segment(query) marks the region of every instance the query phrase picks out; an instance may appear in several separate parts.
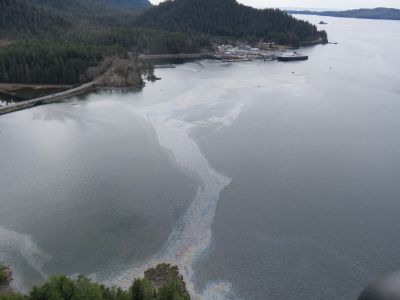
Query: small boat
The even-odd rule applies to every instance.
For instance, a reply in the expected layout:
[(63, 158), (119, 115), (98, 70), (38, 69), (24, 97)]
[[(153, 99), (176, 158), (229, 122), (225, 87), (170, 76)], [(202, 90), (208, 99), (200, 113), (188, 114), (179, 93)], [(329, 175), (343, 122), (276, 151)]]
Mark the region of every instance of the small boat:
[(327, 23), (323, 21), (320, 21), (319, 24), (322, 25), (327, 25)]
[(306, 55), (295, 52), (291, 53), (285, 53), (277, 57), (278, 61), (286, 62), (289, 61), (295, 61), (308, 60), (308, 56)]

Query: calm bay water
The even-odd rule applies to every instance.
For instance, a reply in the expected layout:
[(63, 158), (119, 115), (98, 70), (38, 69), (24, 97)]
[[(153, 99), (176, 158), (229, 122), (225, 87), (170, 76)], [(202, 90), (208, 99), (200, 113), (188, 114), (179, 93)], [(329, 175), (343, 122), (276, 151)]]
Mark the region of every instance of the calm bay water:
[(301, 51), (310, 55), (310, 61), (297, 63), (257, 62), (228, 64), (212, 61), (189, 62), (174, 69), (161, 69), (156, 72), (163, 80), (148, 85), (141, 91), (119, 92), (101, 92), (0, 117), (0, 260), (6, 261), (14, 267), (17, 288), (26, 289), (54, 273), (78, 274), (83, 273), (108, 284), (118, 284), (125, 287), (146, 268), (162, 261), (168, 261), (180, 267), (194, 296), (205, 299), (355, 299), (360, 290), (377, 276), (400, 268), (400, 202), (400, 140), (397, 135), (400, 128), (400, 58), (397, 53), (400, 45), (400, 22), (344, 19), (307, 16), (314, 23), (324, 20), (331, 41), (339, 44), (306, 48)]

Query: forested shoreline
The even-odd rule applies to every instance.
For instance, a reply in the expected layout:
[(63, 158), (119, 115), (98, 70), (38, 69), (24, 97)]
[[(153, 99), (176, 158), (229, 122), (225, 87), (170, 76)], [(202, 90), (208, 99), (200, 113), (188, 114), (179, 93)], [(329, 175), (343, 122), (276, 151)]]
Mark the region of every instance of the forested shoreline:
[(82, 275), (72, 278), (62, 275), (51, 276), (43, 285), (33, 287), (28, 294), (23, 294), (6, 287), (12, 282), (11, 272), (9, 268), (0, 263), (0, 300), (56, 300), (54, 299), (87, 300), (190, 300), (190, 296), (187, 290), (185, 282), (179, 272), (178, 268), (167, 264), (161, 264), (154, 268), (148, 269), (145, 273), (143, 278), (137, 278), (133, 280), (130, 288), (126, 290), (116, 286), (108, 286), (94, 282)]
[[(2, 0), (0, 6), (0, 82), (23, 83), (76, 84), (91, 80), (85, 74), (86, 70), (97, 65), (107, 57), (115, 56), (126, 57), (142, 54), (166, 54), (211, 52), (219, 40), (238, 40), (250, 42), (263, 41), (275, 41), (279, 43), (296, 46), (303, 40), (326, 39), (326, 33), (317, 31), (314, 26), (306, 22), (297, 20), (282, 11), (274, 10), (260, 10), (240, 5), (234, 0), (184, 0), (170, 1), (153, 8), (147, 0), (120, 0), (116, 1), (106, 0)], [(222, 17), (216, 18), (215, 12)]]
[(302, 42), (320, 39), (322, 43), (327, 40), (326, 32), (320, 31), (313, 25), (308, 22), (296, 19), (282, 10), (276, 9), (258, 9), (240, 4), (235, 0), (176, 0), (162, 2), (159, 6), (148, 10), (138, 16), (135, 25), (146, 28), (161, 29), (178, 32), (184, 32), (194, 34), (201, 33), (216, 37), (244, 40), (250, 42), (255, 42), (259, 41), (268, 42), (274, 42), (286, 45), (297, 46)]
[[(84, 74), (87, 69), (98, 64), (107, 57), (114, 56), (126, 57), (128, 53), (135, 55), (142, 53), (154, 54), (163, 53), (186, 53), (199, 52), (203, 49), (210, 49), (210, 42), (208, 38), (201, 35), (190, 35), (177, 32), (170, 32), (134, 27), (132, 23), (138, 13), (143, 9), (129, 8), (122, 11), (97, 4), (92, 0), (87, 3), (81, 0), (69, 0), (69, 5), (75, 4), (75, 7), (62, 5), (57, 7), (59, 0), (34, 0), (30, 1), (16, 0), (6, 0), (0, 3), (0, 14), (1, 18), (0, 40), (7, 41), (7, 46), (0, 48), (0, 82), (25, 83), (74, 84), (83, 83), (82, 78), (89, 79)], [(97, 0), (101, 2), (111, 2), (107, 0)], [(88, 3), (95, 6), (88, 8)], [(125, 7), (124, 1), (119, 2)]]

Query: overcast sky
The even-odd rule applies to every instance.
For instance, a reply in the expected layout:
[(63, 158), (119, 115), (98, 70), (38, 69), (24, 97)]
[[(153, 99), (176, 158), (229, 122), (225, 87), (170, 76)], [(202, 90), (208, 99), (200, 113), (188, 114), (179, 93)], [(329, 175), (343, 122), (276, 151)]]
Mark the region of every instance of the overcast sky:
[[(360, 8), (364, 7), (368, 8), (379, 7), (389, 7), (400, 8), (400, 0), (238, 0), (238, 2), (248, 5), (261, 8), (270, 7), (295, 8), (302, 8), (300, 7), (309, 8), (334, 9), (343, 9)], [(161, 0), (149, 0), (155, 4), (161, 2)]]

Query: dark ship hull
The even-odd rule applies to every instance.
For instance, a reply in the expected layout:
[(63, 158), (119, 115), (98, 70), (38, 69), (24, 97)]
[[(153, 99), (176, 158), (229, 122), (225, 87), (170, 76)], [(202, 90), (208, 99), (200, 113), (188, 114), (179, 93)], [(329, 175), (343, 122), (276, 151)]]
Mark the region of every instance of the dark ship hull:
[(293, 61), (299, 61), (308, 60), (308, 56), (306, 55), (293, 55), (289, 56), (279, 56), (277, 57), (278, 61), (286, 62)]

